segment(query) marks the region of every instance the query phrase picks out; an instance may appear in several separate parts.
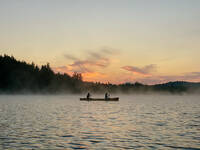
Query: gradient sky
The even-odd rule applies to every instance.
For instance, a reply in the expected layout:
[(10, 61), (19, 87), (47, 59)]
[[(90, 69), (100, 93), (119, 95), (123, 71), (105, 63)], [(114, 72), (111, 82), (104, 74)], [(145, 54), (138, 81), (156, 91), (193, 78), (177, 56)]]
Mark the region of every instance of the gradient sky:
[(147, 84), (152, 84), (180, 80), (200, 82), (200, 0), (101, 0), (0, 0), (0, 54), (14, 55), (17, 59), (24, 60), (28, 62), (34, 62), (39, 65), (46, 64), (48, 61), (55, 72), (66, 72), (70, 74), (75, 71), (82, 73), (84, 80), (117, 83), (138, 81)]

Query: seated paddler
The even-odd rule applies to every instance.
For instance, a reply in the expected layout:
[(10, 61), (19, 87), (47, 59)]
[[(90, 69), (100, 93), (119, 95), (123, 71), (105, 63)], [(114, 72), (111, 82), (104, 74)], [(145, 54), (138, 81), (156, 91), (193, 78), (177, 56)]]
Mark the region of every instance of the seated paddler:
[(106, 91), (105, 95), (105, 99), (109, 99), (109, 95)]
[(90, 99), (91, 97), (91, 95), (88, 91), (87, 95), (87, 99)]

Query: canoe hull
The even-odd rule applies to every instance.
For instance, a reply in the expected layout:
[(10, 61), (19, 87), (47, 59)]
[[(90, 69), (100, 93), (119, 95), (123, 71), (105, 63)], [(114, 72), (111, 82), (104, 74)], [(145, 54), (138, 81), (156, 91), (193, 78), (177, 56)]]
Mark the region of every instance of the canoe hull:
[(117, 97), (113, 98), (109, 98), (107, 99), (99, 98), (88, 98), (90, 99), (84, 98), (80, 98), (80, 101), (119, 101), (119, 98)]

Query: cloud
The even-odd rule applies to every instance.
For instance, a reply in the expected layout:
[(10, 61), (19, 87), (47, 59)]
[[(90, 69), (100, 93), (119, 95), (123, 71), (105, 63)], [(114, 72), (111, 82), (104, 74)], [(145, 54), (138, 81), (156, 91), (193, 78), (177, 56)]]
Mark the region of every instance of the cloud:
[[(152, 76), (154, 75), (150, 76), (140, 77), (135, 78), (134, 79), (132, 75), (129, 75), (130, 78), (128, 78), (125, 80), (123, 81), (128, 82), (136, 82), (136, 81), (146, 84), (157, 84), (164, 83), (172, 81), (183, 81), (196, 82), (200, 82), (200, 72), (187, 72), (189, 73), (185, 73), (178, 75), (164, 75), (160, 76), (158, 75)], [(131, 81), (129, 80), (132, 79)]]
[(66, 59), (73, 60), (77, 60), (77, 58), (73, 56), (68, 54), (64, 54), (64, 56)]
[(119, 50), (107, 47), (105, 47), (101, 49), (101, 52), (105, 54), (113, 55), (114, 54), (118, 54), (119, 52)]
[(156, 70), (157, 66), (154, 64), (149, 64), (151, 65), (146, 65), (146, 66), (139, 68), (141, 67), (131, 66), (125, 66), (121, 67), (121, 68), (130, 72), (144, 75), (148, 75), (154, 71)]
[(188, 72), (186, 73), (181, 74), (179, 75), (172, 75), (158, 76), (151, 77), (155, 79), (156, 80), (157, 78), (157, 82), (159, 79), (160, 83), (172, 81), (191, 81), (195, 82), (200, 81), (200, 72)]
[(128, 82), (137, 82), (135, 81), (141, 82), (145, 84), (156, 84), (163, 83), (171, 81), (186, 81), (199, 82), (200, 80), (200, 72), (189, 72), (178, 75), (157, 75), (151, 74), (157, 69), (157, 65), (153, 64), (152, 64), (142, 67), (130, 66), (126, 66), (120, 67), (123, 69), (135, 74), (137, 74), (140, 76), (133, 76), (132, 74), (128, 74), (126, 75), (126, 79), (123, 81)]
[(94, 60), (94, 58), (83, 60), (77, 60), (72, 63), (73, 64), (68, 65), (74, 67), (89, 66), (93, 66), (102, 67), (102, 68), (106, 67), (110, 64), (110, 60), (107, 58), (101, 58), (103, 57), (99, 58), (101, 57), (97, 58), (97, 56)]
[(86, 73), (88, 72), (89, 73), (93, 72), (98, 69), (102, 69), (108, 67), (110, 65), (111, 57), (115, 52), (114, 53), (114, 49), (111, 49), (105, 48), (98, 51), (99, 52), (87, 51), (85, 55), (86, 57), (83, 59), (79, 59), (76, 57), (72, 55), (66, 54), (63, 56), (67, 59), (72, 61), (72, 63), (67, 65), (69, 69), (73, 72)]
[(100, 59), (103, 57), (101, 53), (92, 52), (88, 52), (89, 56), (94, 59), (97, 59), (95, 58)]
[(187, 78), (194, 78), (195, 79), (196, 78), (200, 78), (200, 72), (189, 72), (191, 73), (186, 73), (185, 76)]
[(56, 73), (60, 72), (61, 73), (66, 73), (70, 75), (71, 75), (75, 72), (82, 73), (83, 79), (89, 81), (99, 81), (103, 82), (107, 76), (103, 73), (104, 69), (110, 65), (114, 55), (118, 53), (113, 49), (108, 48), (104, 48), (97, 51), (85, 51), (85, 53), (81, 56), (86, 56), (80, 58), (70, 54), (64, 54), (63, 57), (69, 61), (71, 62), (69, 63), (65, 66), (54, 67), (53, 69)]

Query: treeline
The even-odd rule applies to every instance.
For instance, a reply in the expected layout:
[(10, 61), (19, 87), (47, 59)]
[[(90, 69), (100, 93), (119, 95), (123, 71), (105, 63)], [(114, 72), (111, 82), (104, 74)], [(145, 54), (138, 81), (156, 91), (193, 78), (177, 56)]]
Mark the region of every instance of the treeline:
[(29, 64), (23, 61), (20, 61), (16, 60), (13, 56), (3, 55), (5, 56), (0, 56), (0, 92), (3, 93), (23, 93), (27, 92), (36, 93), (57, 93), (64, 92), (77, 93), (81, 92), (82, 78), (80, 74), (76, 73), (72, 76), (72, 77), (67, 74), (54, 73), (49, 64), (43, 65), (39, 67), (33, 63)]
[(60, 93), (84, 93), (88, 92), (95, 93), (102, 93), (106, 92), (115, 93), (121, 92), (122, 93), (139, 93), (158, 92), (162, 92), (179, 93), (199, 91), (200, 87), (200, 83), (180, 82), (181, 81), (174, 82), (170, 82), (165, 84), (151, 85), (145, 85), (137, 82), (135, 83), (126, 83), (118, 85), (114, 84), (107, 83), (107, 84), (96, 82), (97, 83), (91, 82), (83, 82), (81, 73), (75, 73), (71, 76), (67, 74), (54, 73), (49, 64), (43, 65), (39, 67), (33, 63), (30, 64), (23, 61), (16, 60), (13, 56), (4, 55), (0, 57), (0, 93), (9, 93), (7, 94), (14, 93), (49, 93), (53, 94)]

